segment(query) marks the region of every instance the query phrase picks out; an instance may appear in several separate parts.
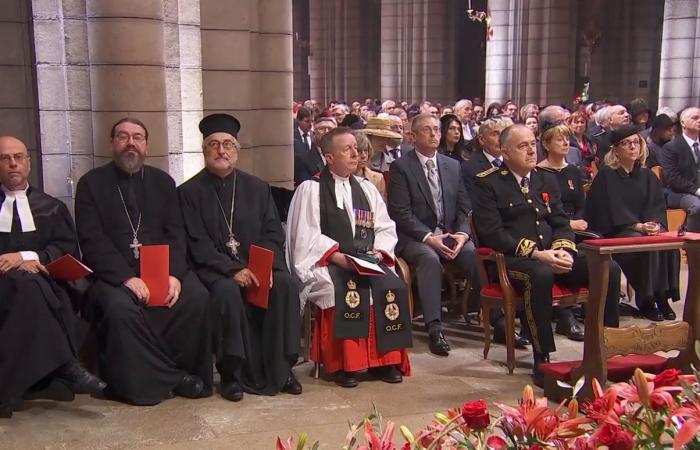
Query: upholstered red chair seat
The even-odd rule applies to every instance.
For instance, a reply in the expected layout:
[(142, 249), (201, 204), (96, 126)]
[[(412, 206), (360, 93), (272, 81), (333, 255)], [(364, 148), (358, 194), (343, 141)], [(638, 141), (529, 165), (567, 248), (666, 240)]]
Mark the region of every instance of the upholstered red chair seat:
[[(641, 368), (644, 372), (651, 373), (659, 373), (664, 369), (668, 361), (668, 358), (655, 354), (642, 355), (632, 354), (621, 356), (612, 356), (607, 361), (608, 379), (615, 381), (627, 381), (632, 377), (636, 368)], [(575, 361), (564, 361), (541, 364), (540, 368), (545, 375), (554, 379), (569, 382), (573, 382), (577, 380), (571, 380), (571, 374), (572, 370), (579, 367), (583, 361), (577, 360)]]
[[(588, 289), (584, 287), (578, 288), (572, 288), (561, 286), (555, 284), (552, 289), (552, 298), (555, 299), (569, 296), (575, 294), (584, 295), (588, 295)], [(493, 298), (499, 298), (504, 297), (499, 283), (491, 283), (481, 288), (481, 295)]]

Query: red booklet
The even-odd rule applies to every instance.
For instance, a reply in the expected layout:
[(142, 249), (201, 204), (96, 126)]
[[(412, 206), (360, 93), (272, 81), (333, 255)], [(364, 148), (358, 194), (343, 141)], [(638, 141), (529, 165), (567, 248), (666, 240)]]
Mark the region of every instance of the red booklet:
[(384, 270), (377, 264), (358, 258), (346, 254), (347, 261), (348, 260), (358, 274), (365, 276), (377, 276), (385, 274)]
[(83, 278), (94, 272), (78, 260), (69, 254), (67, 254), (46, 265), (46, 268), (53, 279), (64, 281), (75, 281)]
[(274, 256), (274, 252), (265, 248), (254, 245), (250, 245), (248, 269), (255, 275), (259, 283), (258, 287), (253, 286), (246, 288), (246, 300), (252, 304), (264, 309), (268, 308), (270, 285), (270, 281)]
[(166, 299), (168, 295), (169, 279), (169, 245), (143, 245), (140, 249), (140, 277), (145, 283), (149, 290), (150, 296), (147, 307), (158, 307), (167, 306)]

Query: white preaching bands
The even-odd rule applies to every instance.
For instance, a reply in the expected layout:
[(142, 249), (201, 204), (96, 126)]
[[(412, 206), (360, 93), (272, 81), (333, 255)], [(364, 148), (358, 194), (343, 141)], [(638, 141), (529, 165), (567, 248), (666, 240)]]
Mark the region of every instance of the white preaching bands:
[[(11, 233), (13, 217), (13, 207), (16, 202), (22, 232), (31, 232), (36, 231), (36, 227), (28, 200), (27, 193), (27, 188), (23, 190), (11, 191), (4, 186), (0, 186), (5, 194), (5, 199), (0, 208), (0, 232)], [(24, 261), (31, 260), (39, 260), (38, 256), (35, 252), (29, 251), (21, 251), (20, 253)]]

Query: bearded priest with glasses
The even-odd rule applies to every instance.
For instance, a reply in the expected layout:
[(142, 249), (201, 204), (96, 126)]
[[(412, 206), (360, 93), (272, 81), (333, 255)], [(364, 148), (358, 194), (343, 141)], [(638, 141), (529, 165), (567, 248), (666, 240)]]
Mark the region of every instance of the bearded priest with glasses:
[[(241, 126), (236, 118), (227, 114), (211, 114), (198, 124), (204, 139), (202, 147), (206, 167), (178, 188), (188, 240), (189, 257), (198, 275), (211, 293), (213, 312), (214, 343), (217, 367), (221, 377), (221, 396), (231, 401), (241, 401), (244, 392), (261, 395), (273, 395), (281, 392), (300, 395), (303, 389), (291, 370), (298, 357), (300, 338), (299, 292), (297, 284), (290, 274), (283, 253), (284, 236), (278, 213), (268, 183), (237, 168), (240, 146), (238, 136)], [(252, 263), (251, 244), (272, 251), (272, 271), (268, 280), (259, 279), (249, 267)], [(249, 302), (247, 288), (266, 289), (270, 283), (267, 305)]]
[[(97, 328), (100, 374), (108, 384), (106, 394), (115, 399), (138, 405), (153, 405), (173, 395), (195, 398), (211, 395), (213, 380), (209, 295), (206, 289), (187, 265), (185, 232), (174, 180), (166, 172), (144, 163), (148, 154), (148, 131), (140, 119), (123, 118), (112, 127), (110, 135), (113, 162), (90, 171), (79, 180), (75, 202), (75, 210), (79, 241), (85, 262), (94, 272), (94, 282), (88, 292), (88, 315)], [(165, 298), (155, 298), (145, 281), (141, 268), (141, 258), (145, 245), (169, 245), (169, 273)], [(165, 305), (156, 307), (155, 303), (164, 301)]]

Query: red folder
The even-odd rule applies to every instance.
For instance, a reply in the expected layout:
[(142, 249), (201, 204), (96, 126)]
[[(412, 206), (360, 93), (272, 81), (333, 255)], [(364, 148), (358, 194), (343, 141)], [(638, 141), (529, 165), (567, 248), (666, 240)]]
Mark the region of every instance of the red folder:
[(250, 245), (248, 269), (255, 275), (259, 283), (259, 287), (251, 286), (246, 289), (246, 300), (250, 303), (264, 309), (268, 308), (270, 285), (270, 281), (274, 256), (274, 252), (265, 248), (259, 247), (255, 245)]
[(169, 281), (169, 245), (143, 245), (140, 249), (140, 277), (145, 283), (148, 288), (150, 295), (147, 307), (158, 307), (167, 306), (166, 299), (168, 295)]
[(53, 279), (64, 281), (75, 281), (83, 278), (93, 273), (93, 271), (68, 253), (48, 264), (46, 268)]

